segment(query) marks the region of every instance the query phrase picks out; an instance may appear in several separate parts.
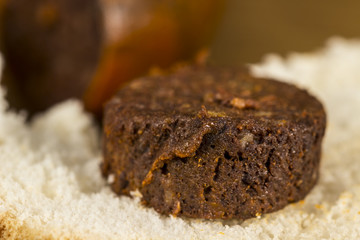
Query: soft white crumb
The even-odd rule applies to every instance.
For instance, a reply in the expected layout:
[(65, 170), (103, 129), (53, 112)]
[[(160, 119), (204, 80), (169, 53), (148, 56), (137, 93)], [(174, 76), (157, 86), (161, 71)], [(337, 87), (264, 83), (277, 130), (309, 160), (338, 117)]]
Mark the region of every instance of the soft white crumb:
[[(101, 153), (98, 132), (89, 116), (85, 114), (80, 103), (76, 101), (67, 101), (54, 107), (43, 115), (39, 116), (30, 124), (26, 124), (24, 116), (7, 111), (7, 104), (4, 98), (4, 89), (0, 89), (0, 217), (8, 216), (21, 226), (57, 239), (228, 239), (360, 239), (360, 108), (360, 41), (352, 41), (341, 39), (332, 39), (325, 48), (316, 52), (304, 54), (297, 53), (285, 58), (274, 55), (267, 56), (264, 62), (253, 67), (254, 74), (264, 76), (270, 76), (296, 84), (307, 89), (322, 100), (328, 112), (328, 127), (324, 143), (320, 181), (304, 201), (291, 205), (280, 211), (242, 222), (234, 221), (215, 221), (193, 220), (161, 216), (153, 210), (141, 206), (139, 192), (131, 193), (135, 198), (116, 196), (109, 188), (99, 171)], [(106, 181), (114, 182), (111, 175)]]
[(109, 184), (113, 184), (115, 181), (115, 175), (113, 174), (109, 174), (107, 179), (107, 183)]
[(130, 194), (132, 197), (138, 198), (142, 198), (142, 196), (141, 192), (137, 189), (135, 191), (131, 191)]

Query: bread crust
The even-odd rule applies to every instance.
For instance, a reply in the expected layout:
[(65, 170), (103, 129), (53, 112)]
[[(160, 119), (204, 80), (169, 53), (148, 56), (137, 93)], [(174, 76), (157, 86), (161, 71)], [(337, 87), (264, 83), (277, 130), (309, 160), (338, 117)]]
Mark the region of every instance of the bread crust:
[(36, 229), (29, 228), (25, 225), (20, 223), (20, 222), (14, 215), (9, 212), (6, 212), (0, 215), (0, 239), (9, 240), (24, 240), (22, 239), (33, 240), (41, 239), (48, 240), (54, 240), (56, 239), (49, 236), (44, 236), (45, 233), (41, 231), (36, 231)]
[(17, 219), (15, 215), (8, 212), (6, 212), (0, 215), (0, 239), (3, 240), (40, 240), (38, 239), (45, 240), (84, 240), (88, 238), (84, 237), (81, 237), (73, 235), (69, 237), (58, 235), (51, 231), (44, 231), (44, 229), (39, 229), (32, 227), (27, 226), (26, 224)]

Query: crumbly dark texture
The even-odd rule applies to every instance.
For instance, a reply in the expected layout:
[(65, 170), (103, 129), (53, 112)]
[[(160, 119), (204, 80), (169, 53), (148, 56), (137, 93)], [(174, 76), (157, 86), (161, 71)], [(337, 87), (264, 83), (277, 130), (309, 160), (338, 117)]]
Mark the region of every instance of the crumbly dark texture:
[(318, 179), (322, 140), (326, 123), (326, 116), (321, 103), (305, 91), (288, 84), (266, 79), (254, 78), (245, 70), (222, 68), (207, 68), (187, 67), (170, 76), (149, 77), (136, 80), (122, 90), (106, 105), (104, 121), (104, 159), (102, 165), (102, 174), (110, 180), (112, 189), (119, 194), (129, 195), (131, 191), (139, 189), (144, 204), (152, 207), (160, 213), (194, 218), (215, 219), (246, 219), (278, 210), (290, 203), (303, 199), (312, 188)]

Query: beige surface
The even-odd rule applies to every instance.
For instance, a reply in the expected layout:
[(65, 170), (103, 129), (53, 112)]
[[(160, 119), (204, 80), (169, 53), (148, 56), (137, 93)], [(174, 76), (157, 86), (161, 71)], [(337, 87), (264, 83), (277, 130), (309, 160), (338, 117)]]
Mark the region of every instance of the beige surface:
[(79, 102), (69, 101), (54, 107), (44, 115), (37, 118), (30, 124), (24, 124), (24, 116), (5, 111), (6, 103), (3, 98), (4, 90), (0, 91), (0, 239), (244, 239), (360, 239), (360, 165), (360, 126), (358, 122), (360, 111), (360, 68), (360, 41), (351, 42), (337, 39), (321, 51), (310, 54), (297, 54), (284, 59), (277, 56), (271, 56), (259, 67), (255, 68), (256, 74), (272, 76), (292, 82), (307, 88), (324, 102), (328, 112), (328, 127), (324, 145), (320, 179), (318, 184), (303, 202), (291, 205), (280, 211), (243, 222), (231, 221), (227, 222), (192, 220), (159, 216), (154, 210), (143, 208), (136, 199), (115, 196), (106, 186), (99, 173), (100, 150), (97, 133), (89, 116), (85, 114)]

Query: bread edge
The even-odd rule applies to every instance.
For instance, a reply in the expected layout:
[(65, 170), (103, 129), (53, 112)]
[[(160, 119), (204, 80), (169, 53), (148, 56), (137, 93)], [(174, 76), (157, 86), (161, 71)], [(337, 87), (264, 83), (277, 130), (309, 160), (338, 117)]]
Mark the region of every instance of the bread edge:
[(31, 228), (25, 223), (20, 222), (15, 216), (9, 211), (0, 214), (0, 240), (41, 240), (85, 240), (85, 238), (80, 238), (76, 236), (69, 237), (61, 236), (55, 236), (55, 234), (51, 234), (51, 230), (47, 231), (42, 231), (41, 228), (37, 229)]

